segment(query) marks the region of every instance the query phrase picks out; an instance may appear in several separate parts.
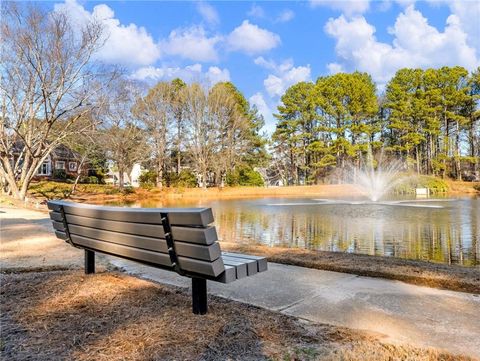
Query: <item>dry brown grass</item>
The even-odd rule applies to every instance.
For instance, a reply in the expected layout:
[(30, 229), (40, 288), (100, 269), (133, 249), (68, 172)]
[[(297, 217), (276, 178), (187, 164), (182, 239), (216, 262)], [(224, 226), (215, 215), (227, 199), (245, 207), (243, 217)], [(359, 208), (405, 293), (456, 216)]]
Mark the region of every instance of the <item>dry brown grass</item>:
[(474, 186), (476, 185), (480, 185), (480, 183), (478, 182), (468, 182), (451, 180), (447, 180), (447, 183), (449, 187), (449, 194), (469, 194), (473, 195), (475, 194), (479, 194), (480, 192), (475, 189)]
[(265, 197), (307, 196), (329, 196), (356, 195), (361, 195), (361, 193), (355, 186), (347, 184), (327, 184), (323, 185), (296, 186), (276, 187), (234, 187), (216, 188), (200, 189), (196, 188), (174, 189), (169, 189), (165, 191), (166, 196), (173, 197), (200, 198), (212, 198), (216, 199), (221, 198)]
[(480, 294), (480, 267), (465, 267), (454, 265), (449, 265), (397, 258), (344, 253), (336, 252), (314, 251), (293, 248), (269, 247), (258, 245), (241, 245), (234, 243), (222, 242), (222, 250), (253, 254), (267, 257), (270, 262), (293, 265), (310, 268), (340, 272), (372, 277), (377, 277), (396, 280), (418, 285), (472, 293)]
[(455, 356), (439, 351), (382, 343), (377, 336), (328, 325), (308, 324), (291, 317), (215, 297), (210, 297), (210, 313), (204, 316), (192, 315), (190, 308), (190, 295), (186, 290), (152, 283), (116, 273), (102, 273), (87, 277), (79, 271), (9, 274), (2, 274), (1, 307), (1, 355), (4, 360), (236, 360), (435, 360), (472, 360), (466, 357)]

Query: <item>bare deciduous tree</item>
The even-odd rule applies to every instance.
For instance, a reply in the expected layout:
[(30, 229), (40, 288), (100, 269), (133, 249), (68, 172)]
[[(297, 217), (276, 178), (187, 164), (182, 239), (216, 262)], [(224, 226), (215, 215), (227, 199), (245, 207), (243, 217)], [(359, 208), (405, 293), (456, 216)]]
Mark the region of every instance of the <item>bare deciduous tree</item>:
[(108, 85), (115, 73), (92, 61), (92, 57), (104, 43), (103, 29), (100, 23), (93, 21), (81, 27), (73, 24), (68, 15), (60, 12), (46, 12), (40, 6), (33, 4), (2, 3), (1, 39), (1, 77), (0, 92), (1, 96), (0, 175), (4, 180), (7, 189), (15, 198), (24, 199), (29, 185), (39, 167), (54, 149), (68, 136), (82, 130), (71, 126), (96, 107), (98, 96)]
[(135, 116), (139, 118), (148, 134), (149, 141), (151, 145), (153, 163), (156, 173), (156, 181), (157, 187), (162, 187), (163, 183), (165, 164), (168, 158), (169, 147), (172, 137), (169, 133), (169, 129), (173, 124), (175, 97), (172, 84), (167, 82), (161, 82), (151, 88), (146, 96), (138, 99), (133, 109)]
[(124, 79), (118, 79), (114, 84), (111, 91), (108, 95), (104, 106), (98, 116), (102, 121), (103, 126), (101, 139), (99, 141), (100, 146), (105, 150), (107, 157), (115, 163), (119, 173), (119, 185), (122, 189), (125, 183), (124, 176), (125, 173), (130, 175), (134, 165), (148, 158), (150, 151), (147, 142), (146, 132), (140, 125), (138, 118), (134, 115), (133, 110), (135, 103), (140, 97), (141, 88), (135, 82)]
[(70, 195), (75, 193), (79, 182), (81, 178), (85, 173), (87, 166), (91, 165), (90, 162), (94, 157), (102, 157), (102, 152), (98, 141), (101, 135), (96, 123), (98, 123), (89, 118), (84, 117), (74, 124), (77, 129), (81, 130), (65, 138), (63, 144), (75, 152), (76, 160), (78, 161), (76, 170), (76, 174), (74, 182), (72, 185)]
[(217, 159), (213, 160), (214, 154), (214, 149), (216, 141), (214, 118), (210, 116), (208, 104), (208, 94), (202, 86), (198, 83), (194, 83), (185, 88), (185, 113), (188, 120), (188, 137), (187, 146), (191, 155), (192, 159), (200, 184), (203, 188), (207, 188), (208, 177), (208, 173), (211, 163)]

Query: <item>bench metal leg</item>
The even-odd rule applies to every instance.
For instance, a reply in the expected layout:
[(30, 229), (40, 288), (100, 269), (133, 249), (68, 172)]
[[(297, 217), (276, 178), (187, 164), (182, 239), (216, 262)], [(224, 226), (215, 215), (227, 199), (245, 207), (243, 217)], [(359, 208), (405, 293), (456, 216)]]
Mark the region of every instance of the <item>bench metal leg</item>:
[(90, 250), (85, 250), (85, 274), (91, 274), (95, 273), (95, 252)]
[(192, 295), (193, 313), (202, 315), (206, 314), (208, 310), (207, 297), (207, 280), (200, 278), (192, 278)]

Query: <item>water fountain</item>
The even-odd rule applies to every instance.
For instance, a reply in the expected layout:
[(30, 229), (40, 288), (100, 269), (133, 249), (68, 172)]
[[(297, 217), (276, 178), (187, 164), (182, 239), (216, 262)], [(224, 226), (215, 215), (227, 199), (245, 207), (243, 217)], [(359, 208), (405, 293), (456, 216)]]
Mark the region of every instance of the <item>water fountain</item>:
[(452, 199), (436, 199), (394, 200), (386, 201), (381, 199), (386, 195), (396, 186), (400, 184), (404, 179), (401, 172), (405, 170), (402, 162), (395, 160), (388, 160), (384, 159), (383, 149), (380, 153), (378, 160), (375, 160), (371, 149), (369, 146), (366, 156), (360, 159), (359, 162), (350, 164), (347, 168), (347, 183), (353, 184), (362, 193), (369, 199), (367, 200), (345, 200), (323, 199), (312, 199), (312, 202), (274, 203), (267, 205), (276, 206), (295, 206), (318, 205), (327, 205), (331, 204), (342, 205), (357, 205), (400, 206), (408, 207), (431, 208), (443, 208), (443, 205), (433, 204), (425, 204), (429, 202), (438, 202), (455, 201)]
[(369, 147), (365, 158), (360, 158), (359, 166), (350, 165), (348, 173), (349, 173), (348, 180), (358, 188), (368, 197), (371, 202), (377, 202), (394, 187), (403, 181), (400, 173), (403, 169), (403, 164), (396, 160), (386, 162), (383, 157), (383, 151), (381, 152), (378, 162), (374, 159), (373, 154), (370, 147)]

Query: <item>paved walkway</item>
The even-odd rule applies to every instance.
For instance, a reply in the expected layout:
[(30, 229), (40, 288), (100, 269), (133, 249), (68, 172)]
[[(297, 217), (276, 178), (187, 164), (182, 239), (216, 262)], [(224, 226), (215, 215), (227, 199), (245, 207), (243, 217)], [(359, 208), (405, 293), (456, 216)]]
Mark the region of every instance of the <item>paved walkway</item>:
[[(270, 264), (267, 272), (226, 285), (209, 282), (209, 292), (224, 297), (251, 304), (309, 320), (376, 332), (385, 335), (385, 341), (410, 344), (426, 347), (442, 348), (454, 353), (460, 353), (480, 358), (480, 296), (411, 285), (397, 281), (386, 280), (277, 264)], [(0, 208), (0, 216), (2, 229), (0, 248), (0, 264), (3, 268), (9, 265), (34, 267), (43, 260), (34, 251), (30, 260), (28, 255), (36, 241), (49, 246), (44, 249), (50, 253), (43, 258), (49, 264), (65, 264), (66, 259), (75, 259), (76, 266), (83, 261), (83, 253), (49, 236), (49, 221), (45, 213)], [(189, 287), (189, 280), (173, 273), (159, 270), (111, 257), (110, 262), (129, 273), (158, 282)], [(12, 243), (23, 248), (24, 253), (13, 250)], [(4, 253), (6, 247), (10, 252)]]

